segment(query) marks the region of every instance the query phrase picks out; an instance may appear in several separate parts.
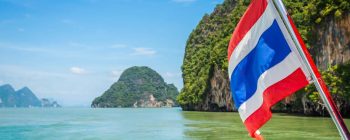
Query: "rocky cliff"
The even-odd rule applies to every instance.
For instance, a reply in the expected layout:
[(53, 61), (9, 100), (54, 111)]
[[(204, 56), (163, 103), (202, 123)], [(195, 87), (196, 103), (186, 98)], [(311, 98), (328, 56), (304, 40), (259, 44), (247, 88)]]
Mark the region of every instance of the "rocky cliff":
[(310, 53), (313, 54), (314, 59), (316, 63), (321, 70), (326, 70), (330, 66), (338, 64), (344, 64), (350, 60), (350, 14), (342, 16), (342, 19), (329, 18), (326, 20), (328, 21), (314, 27), (316, 28), (311, 33), (315, 35), (313, 39), (312, 37), (311, 48)]
[(240, 9), (245, 7), (236, 5), (243, 5), (233, 0), (226, 0), (223, 4), (216, 7), (213, 13), (209, 15), (205, 15), (196, 28), (190, 35), (187, 42), (183, 64), (182, 68), (184, 84), (184, 87), (177, 99), (181, 106), (185, 110), (216, 111), (233, 111), (233, 104), (229, 87), (229, 83), (227, 71), (227, 62), (226, 58), (227, 54), (227, 45), (234, 27), (241, 15)]
[[(205, 15), (190, 35), (187, 41), (182, 69), (184, 82), (184, 87), (177, 99), (181, 106), (185, 110), (216, 111), (234, 111), (233, 102), (232, 102), (227, 71), (227, 46), (233, 30), (235, 26), (244, 12), (249, 2), (244, 0), (225, 0), (223, 4), (218, 5), (210, 15)], [(322, 70), (326, 70), (330, 66), (346, 63), (349, 59), (350, 41), (349, 43), (350, 33), (349, 13), (350, 5), (348, 1), (310, 1), (302, 0), (296, 1), (286, 0), (285, 3), (288, 8), (288, 11), (291, 15), (317, 64)], [(307, 90), (299, 91), (299, 93), (287, 98), (273, 108), (279, 111), (302, 112), (322, 112), (322, 108), (321, 103), (317, 95), (313, 95), (314, 90)], [(342, 77), (344, 82), (344, 75), (337, 75)], [(339, 73), (345, 70), (338, 70)], [(330, 79), (329, 82), (335, 82)], [(345, 99), (345, 96), (340, 97)]]
[(175, 99), (178, 94), (178, 90), (173, 84), (169, 84), (165, 83), (163, 78), (155, 71), (147, 67), (139, 67), (135, 66), (127, 69), (123, 72), (118, 81), (111, 86), (102, 96), (96, 98), (92, 103), (91, 107), (100, 107), (104, 108), (109, 107), (172, 107), (177, 105)]

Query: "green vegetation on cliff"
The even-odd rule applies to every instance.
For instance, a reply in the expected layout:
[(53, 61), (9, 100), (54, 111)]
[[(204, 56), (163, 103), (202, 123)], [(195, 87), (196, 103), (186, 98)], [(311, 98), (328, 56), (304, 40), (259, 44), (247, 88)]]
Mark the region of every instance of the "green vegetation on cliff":
[[(211, 89), (210, 79), (213, 74), (213, 68), (217, 68), (227, 72), (227, 47), (233, 31), (240, 18), (246, 9), (250, 2), (249, 0), (225, 0), (223, 4), (217, 6), (213, 13), (205, 15), (190, 35), (187, 41), (182, 69), (184, 82), (184, 87), (181, 91), (177, 99), (181, 106), (185, 106), (197, 104), (201, 104)], [(315, 30), (316, 26), (326, 22), (329, 19), (339, 19), (344, 16), (349, 14), (350, 6), (350, 2), (347, 0), (326, 0), (322, 1), (316, 0), (283, 0), (286, 6), (306, 43), (309, 47), (315, 44), (311, 31)]]
[(93, 101), (92, 106), (95, 107), (132, 107), (138, 104), (145, 104), (150, 100), (150, 96), (154, 97), (158, 102), (163, 103), (165, 105), (159, 104), (159, 106), (165, 106), (167, 100), (175, 101), (177, 94), (178, 96), (178, 91), (176, 87), (172, 84), (166, 84), (161, 76), (155, 71), (147, 67), (139, 67), (135, 66), (127, 69), (123, 72), (118, 81), (111, 86), (102, 96), (98, 97)]
[[(347, 62), (349, 63), (338, 65), (337, 65), (330, 67), (325, 71), (322, 71), (322, 77), (327, 85), (328, 85), (329, 90), (332, 95), (333, 99), (336, 103), (339, 109), (341, 109), (342, 115), (348, 117), (350, 116), (350, 66), (350, 62)], [(308, 93), (308, 99), (312, 101), (313, 106), (319, 106), (320, 109), (323, 104), (324, 103), (320, 102), (320, 96), (316, 89), (314, 85), (313, 86), (312, 84), (305, 88), (305, 92)], [(316, 110), (315, 110), (315, 112), (320, 112)]]
[[(182, 70), (183, 74), (184, 83), (184, 87), (181, 92), (177, 99), (180, 104), (194, 104), (198, 103), (202, 101), (203, 95), (209, 86), (209, 76), (213, 67), (216, 66), (222, 69), (227, 69), (227, 46), (234, 27), (238, 22), (238, 21), (246, 7), (244, 6), (243, 2), (237, 2), (231, 0), (225, 1), (223, 5), (218, 5), (214, 12), (210, 15), (205, 15), (196, 28), (190, 35), (187, 42)], [(238, 5), (236, 8), (233, 6), (237, 4)]]
[(346, 0), (283, 0), (284, 3), (288, 10), (288, 11), (296, 25), (297, 25), (298, 29), (307, 45), (312, 48), (313, 42), (312, 37), (315, 37), (314, 36), (311, 31), (315, 29), (316, 25), (326, 22), (327, 19), (332, 18), (340, 19), (343, 16), (349, 13), (350, 7), (350, 1)]
[[(327, 70), (321, 71), (322, 77), (328, 87), (333, 99), (341, 113), (345, 117), (350, 117), (350, 84), (349, 86), (350, 80), (350, 62), (346, 62), (348, 63), (335, 65), (328, 68)], [(322, 101), (318, 92), (313, 84), (310, 85), (294, 94), (292, 96), (288, 97), (288, 101), (283, 101), (274, 106), (273, 110), (277, 111), (297, 113), (301, 113), (306, 115), (310, 115), (327, 116), (327, 111)]]

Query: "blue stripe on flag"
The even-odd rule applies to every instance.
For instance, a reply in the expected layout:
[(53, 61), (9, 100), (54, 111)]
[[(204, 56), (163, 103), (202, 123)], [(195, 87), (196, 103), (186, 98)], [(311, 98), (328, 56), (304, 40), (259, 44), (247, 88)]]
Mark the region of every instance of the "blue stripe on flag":
[(257, 89), (258, 79), (264, 72), (282, 61), (291, 51), (276, 21), (276, 19), (271, 26), (263, 33), (258, 42), (256, 46), (235, 68), (232, 73), (231, 78), (231, 89), (236, 107), (239, 108), (241, 104), (247, 100), (255, 93)]

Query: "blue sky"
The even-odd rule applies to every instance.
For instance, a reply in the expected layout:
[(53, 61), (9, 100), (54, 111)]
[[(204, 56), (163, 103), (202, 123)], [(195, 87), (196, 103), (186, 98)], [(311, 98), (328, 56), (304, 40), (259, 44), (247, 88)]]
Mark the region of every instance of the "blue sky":
[(8, 83), (12, 85), (17, 89), (28, 85), (39, 98), (52, 98), (57, 100), (65, 106), (89, 106), (92, 100), (101, 94), (117, 81), (122, 71), (131, 66), (148, 66), (160, 73), (166, 82), (175, 84), (179, 90), (183, 87), (181, 73), (181, 68), (186, 40), (190, 33), (196, 26), (204, 14), (212, 12), (215, 6), (224, 0), (55, 0), (0, 0), (0, 85)]

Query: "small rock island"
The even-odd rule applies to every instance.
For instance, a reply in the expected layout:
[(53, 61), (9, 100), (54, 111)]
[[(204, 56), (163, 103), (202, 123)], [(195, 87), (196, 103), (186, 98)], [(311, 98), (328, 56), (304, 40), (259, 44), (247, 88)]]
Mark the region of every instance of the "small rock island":
[(155, 71), (148, 67), (144, 66), (135, 66), (125, 70), (121, 75), (118, 81), (111, 86), (108, 90), (104, 92), (102, 96), (95, 98), (92, 103), (91, 107), (96, 108), (103, 108), (136, 107), (146, 108), (159, 107), (171, 107), (178, 106), (176, 102), (176, 98), (179, 93), (176, 87), (172, 84), (167, 84), (161, 76)]

